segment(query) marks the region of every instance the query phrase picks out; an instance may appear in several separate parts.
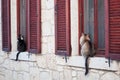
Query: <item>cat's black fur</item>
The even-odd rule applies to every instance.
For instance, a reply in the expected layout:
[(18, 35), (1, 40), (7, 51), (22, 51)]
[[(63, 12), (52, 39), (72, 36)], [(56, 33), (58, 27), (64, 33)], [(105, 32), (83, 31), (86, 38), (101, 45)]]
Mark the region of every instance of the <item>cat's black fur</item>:
[(26, 44), (22, 35), (19, 35), (18, 37), (17, 48), (18, 52), (16, 56), (16, 61), (17, 61), (20, 53), (26, 51)]

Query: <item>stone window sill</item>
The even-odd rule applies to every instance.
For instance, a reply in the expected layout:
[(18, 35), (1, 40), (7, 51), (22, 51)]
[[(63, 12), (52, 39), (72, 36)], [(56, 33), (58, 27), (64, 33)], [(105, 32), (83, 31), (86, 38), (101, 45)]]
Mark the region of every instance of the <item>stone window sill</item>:
[[(18, 60), (23, 61), (34, 61), (32, 62), (36, 61), (36, 57), (35, 54), (31, 54), (28, 52), (21, 52), (19, 55), (19, 56)], [(16, 56), (18, 52), (11, 52), (11, 55), (10, 53), (9, 57), (11, 60), (15, 60), (16, 58)]]
[[(103, 57), (92, 57), (94, 58), (90, 58), (89, 61), (89, 68), (98, 69), (105, 70), (116, 71), (120, 70), (118, 68), (119, 64), (118, 66), (117, 61), (111, 60), (110, 63), (111, 66), (109, 67), (108, 61), (109, 60)], [(75, 67), (79, 67), (84, 68), (85, 66), (84, 67), (85, 61), (85, 59), (81, 56), (75, 56), (69, 57), (67, 63), (65, 61), (63, 57), (57, 56), (57, 64), (59, 65), (63, 65)], [(59, 57), (59, 61), (58, 59)]]

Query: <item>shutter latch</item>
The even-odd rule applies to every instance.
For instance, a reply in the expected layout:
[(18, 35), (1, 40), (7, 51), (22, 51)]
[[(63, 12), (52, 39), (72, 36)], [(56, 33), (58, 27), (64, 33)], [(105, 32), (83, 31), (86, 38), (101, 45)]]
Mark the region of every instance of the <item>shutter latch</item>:
[(108, 61), (109, 68), (111, 65), (111, 60), (109, 56)]
[(65, 61), (67, 64), (67, 56), (65, 52)]

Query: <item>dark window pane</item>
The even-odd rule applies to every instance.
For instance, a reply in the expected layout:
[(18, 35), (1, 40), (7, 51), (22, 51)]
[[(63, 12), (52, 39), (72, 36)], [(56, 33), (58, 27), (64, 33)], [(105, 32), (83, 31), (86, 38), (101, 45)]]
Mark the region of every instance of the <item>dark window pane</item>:
[(98, 48), (102, 49), (105, 48), (105, 30), (104, 27), (105, 29), (104, 22), (104, 0), (98, 0)]
[[(94, 44), (94, 34), (98, 34), (98, 48), (103, 49), (105, 48), (105, 31), (104, 26), (105, 28), (104, 23), (104, 0), (98, 0), (97, 3), (98, 1), (97, 5), (98, 3), (97, 10), (97, 14), (98, 12), (97, 16), (95, 16), (94, 12), (95, 12), (94, 4), (95, 4), (94, 0), (84, 0), (84, 32), (90, 35), (92, 41)], [(97, 22), (98, 20), (97, 24), (98, 22), (97, 26), (98, 24), (97, 28), (98, 26), (98, 32), (93, 30), (95, 30), (94, 27), (95, 29), (94, 22), (95, 22), (94, 19), (96, 17), (98, 18)]]
[(84, 19), (84, 32), (90, 35), (92, 42), (94, 41), (94, 0), (84, 0), (84, 16), (85, 14)]
[(20, 0), (20, 34), (22, 34), (23, 35), (25, 40), (26, 40), (26, 0)]

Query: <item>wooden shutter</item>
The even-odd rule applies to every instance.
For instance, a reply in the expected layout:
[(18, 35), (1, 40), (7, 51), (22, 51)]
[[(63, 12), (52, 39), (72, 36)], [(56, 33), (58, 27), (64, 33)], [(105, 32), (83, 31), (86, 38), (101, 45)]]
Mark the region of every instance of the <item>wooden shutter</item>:
[(10, 28), (10, 0), (2, 0), (2, 47), (3, 51), (7, 51), (7, 52), (11, 50), (11, 42), (10, 33), (11, 35)]
[(71, 37), (70, 39), (70, 0), (55, 0), (56, 5), (55, 8), (55, 21), (56, 25), (55, 34), (56, 44), (55, 42), (56, 46), (56, 54), (61, 55), (70, 55), (71, 51), (70, 42)]
[(39, 53), (41, 50), (41, 11), (40, 13), (41, 7), (41, 2), (40, 1), (42, 0), (27, 0), (27, 29), (28, 35), (27, 33), (28, 37), (28, 51), (32, 53)]
[(118, 0), (111, 0), (107, 1), (108, 3), (108, 20), (109, 18), (108, 23), (108, 27), (109, 33), (107, 30), (108, 34), (108, 41), (109, 39), (108, 46), (110, 47), (107, 47), (109, 55), (107, 56), (110, 56), (111, 59), (120, 60), (120, 1)]

